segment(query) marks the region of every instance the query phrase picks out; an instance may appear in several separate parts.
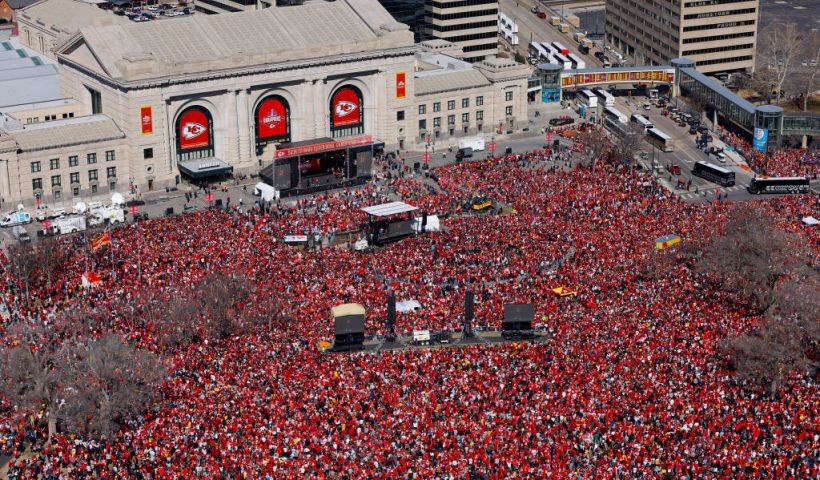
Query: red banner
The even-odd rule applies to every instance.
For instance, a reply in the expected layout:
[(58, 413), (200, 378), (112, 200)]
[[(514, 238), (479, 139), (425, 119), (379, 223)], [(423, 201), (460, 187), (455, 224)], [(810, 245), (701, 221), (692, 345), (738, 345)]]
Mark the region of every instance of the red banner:
[(213, 202), (214, 200), (214, 193), (206, 193), (205, 196), (205, 201), (208, 202)]
[(258, 135), (259, 139), (278, 137), (286, 137), (289, 130), (289, 110), (285, 104), (279, 99), (275, 98), (271, 98), (264, 101), (260, 106), (257, 113)]
[(275, 152), (275, 158), (281, 158), (319, 153), (351, 147), (372, 144), (372, 138), (369, 134), (364, 136), (335, 141), (282, 149)]
[(144, 135), (153, 133), (152, 126), (152, 106), (142, 106), (140, 110), (141, 120), (141, 131)]
[(396, 98), (406, 98), (406, 72), (398, 72), (396, 75)]
[(335, 127), (360, 124), (363, 117), (361, 110), (361, 100), (357, 91), (349, 87), (344, 87), (336, 92), (331, 103), (332, 107), (333, 125)]
[(178, 120), (177, 131), (179, 146), (179, 150), (183, 151), (191, 149), (210, 146), (210, 137), (208, 117), (204, 110), (195, 108), (186, 111)]
[(132, 205), (128, 207), (129, 209), (129, 213), (133, 215), (137, 215), (139, 213), (139, 209), (137, 205)]

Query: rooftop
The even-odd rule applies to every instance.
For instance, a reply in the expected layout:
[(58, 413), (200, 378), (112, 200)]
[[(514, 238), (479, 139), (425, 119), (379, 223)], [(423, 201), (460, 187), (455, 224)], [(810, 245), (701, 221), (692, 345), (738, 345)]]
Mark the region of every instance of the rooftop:
[(195, 15), (170, 22), (164, 21), (81, 27), (79, 38), (73, 38), (58, 48), (58, 54), (116, 80), (134, 81), (189, 74), (197, 74), (298, 60), (357, 54), (370, 51), (413, 46), (413, 35), (405, 25), (396, 22), (376, 0), (338, 0), (334, 2), (307, 3), (303, 5), (214, 15)]
[(418, 208), (401, 201), (396, 201), (388, 203), (361, 208), (361, 210), (370, 215), (379, 217), (392, 215), (402, 213), (410, 212), (418, 210)]
[(55, 100), (60, 98), (60, 84), (58, 71), (54, 61), (24, 46), (15, 38), (0, 43), (0, 106), (4, 111), (7, 106)]
[(71, 118), (27, 125), (21, 130), (8, 132), (23, 151), (46, 150), (95, 142), (125, 138), (124, 134), (110, 117), (101, 114)]
[(65, 34), (71, 34), (86, 26), (92, 25), (133, 23), (126, 18), (118, 16), (109, 11), (102, 10), (95, 5), (85, 2), (73, 0), (41, 0), (22, 9), (18, 14), (18, 19), (28, 20), (32, 23), (38, 23), (48, 29), (52, 29)]

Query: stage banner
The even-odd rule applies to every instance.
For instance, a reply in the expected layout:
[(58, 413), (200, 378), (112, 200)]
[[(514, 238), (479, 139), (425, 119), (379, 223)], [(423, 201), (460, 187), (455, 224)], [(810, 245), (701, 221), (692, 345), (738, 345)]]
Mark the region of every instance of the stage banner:
[(141, 120), (141, 132), (143, 135), (152, 134), (152, 106), (142, 106), (140, 110)]
[(398, 72), (396, 75), (396, 98), (406, 98), (406, 72)]
[(372, 144), (373, 142), (372, 136), (366, 134), (365, 136), (355, 137), (341, 140), (333, 141), (282, 149), (275, 152), (275, 158), (281, 158), (319, 153), (346, 148)]

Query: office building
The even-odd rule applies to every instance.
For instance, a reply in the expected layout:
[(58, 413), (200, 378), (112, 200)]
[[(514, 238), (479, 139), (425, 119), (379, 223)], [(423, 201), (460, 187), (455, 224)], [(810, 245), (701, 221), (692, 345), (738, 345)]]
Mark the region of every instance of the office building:
[(464, 53), (464, 60), (471, 62), (478, 62), (489, 56), (495, 56), (498, 51), (498, 0), (463, 0), (449, 1), (425, 0), (425, 37), (445, 40), (460, 46)]
[(408, 25), (413, 33), (417, 43), (426, 39), (424, 30), (425, 0), (379, 0), (379, 3), (399, 22)]
[(707, 73), (751, 71), (754, 65), (759, 9), (759, 0), (654, 0), (650, 2), (630, 0), (606, 0), (606, 34), (607, 42), (632, 58), (634, 64), (668, 64), (672, 58), (685, 57), (696, 61), (699, 71)]

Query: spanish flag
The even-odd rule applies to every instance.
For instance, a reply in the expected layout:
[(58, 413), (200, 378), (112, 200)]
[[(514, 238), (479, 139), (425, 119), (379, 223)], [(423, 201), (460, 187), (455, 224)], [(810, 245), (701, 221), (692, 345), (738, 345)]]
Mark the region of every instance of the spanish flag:
[(111, 240), (110, 231), (106, 231), (91, 241), (91, 247), (94, 252), (106, 245), (111, 245)]

